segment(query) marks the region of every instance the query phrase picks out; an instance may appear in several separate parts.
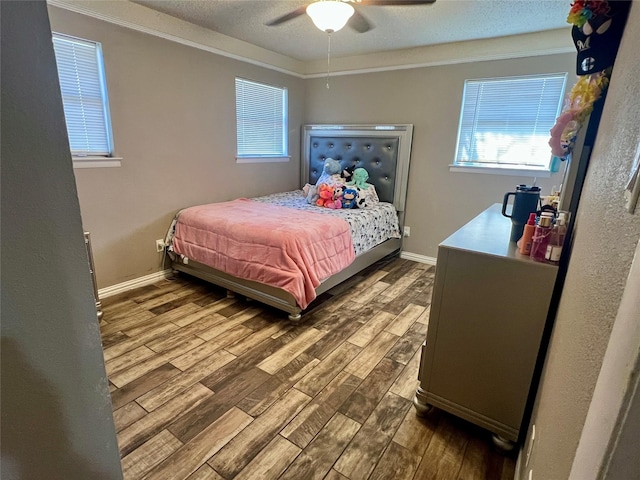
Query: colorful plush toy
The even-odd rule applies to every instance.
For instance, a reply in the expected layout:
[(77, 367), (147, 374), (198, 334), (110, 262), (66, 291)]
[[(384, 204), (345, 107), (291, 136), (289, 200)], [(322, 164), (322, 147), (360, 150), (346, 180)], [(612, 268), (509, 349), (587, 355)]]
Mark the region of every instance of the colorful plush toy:
[(325, 206), (334, 209), (338, 209), (342, 208), (342, 199), (345, 187), (341, 184), (334, 185), (334, 192), (332, 201), (326, 203)]
[(342, 204), (340, 200), (338, 199), (333, 199), (323, 205), (326, 207), (332, 209), (340, 209), (342, 208)]
[(327, 184), (323, 183), (318, 185), (318, 198), (315, 204), (317, 206), (329, 208), (334, 209), (338, 209), (342, 208), (342, 204), (340, 199), (342, 195), (342, 187), (334, 187)]
[(358, 196), (357, 190), (352, 188), (346, 188), (343, 193), (342, 198), (342, 208), (348, 208), (346, 209), (356, 208), (356, 204)]
[(316, 205), (321, 207), (326, 206), (326, 203), (333, 202), (334, 188), (326, 183), (322, 183), (317, 185), (317, 193), (318, 197), (315, 203)]
[(366, 189), (370, 186), (366, 182), (369, 177), (368, 172), (363, 168), (356, 168), (353, 172), (353, 176), (352, 181), (346, 183), (350, 186), (355, 186), (362, 189)]
[(318, 197), (318, 191), (317, 187), (321, 184), (335, 185), (341, 183), (340, 173), (341, 169), (341, 166), (339, 162), (331, 158), (327, 158), (324, 163), (323, 170), (315, 185), (310, 185), (306, 197), (307, 202), (312, 205), (317, 203)]

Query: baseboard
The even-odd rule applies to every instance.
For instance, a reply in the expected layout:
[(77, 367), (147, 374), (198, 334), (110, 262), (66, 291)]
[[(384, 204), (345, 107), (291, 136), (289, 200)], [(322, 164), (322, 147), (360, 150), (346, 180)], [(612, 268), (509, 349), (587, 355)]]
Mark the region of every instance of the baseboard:
[[(105, 298), (157, 282), (158, 281), (166, 278), (171, 274), (171, 269), (167, 269), (158, 272), (104, 288), (98, 290), (98, 294), (99, 298)], [(431, 265), (436, 265), (436, 258), (408, 252), (401, 252), (400, 256), (401, 258)]]
[(436, 258), (422, 255), (414, 253), (402, 251), (399, 258), (415, 261), (421, 263), (432, 265), (436, 265)]
[(160, 280), (167, 278), (171, 274), (171, 269), (167, 269), (121, 283), (107, 287), (98, 290), (98, 294), (99, 298), (105, 298), (154, 283)]

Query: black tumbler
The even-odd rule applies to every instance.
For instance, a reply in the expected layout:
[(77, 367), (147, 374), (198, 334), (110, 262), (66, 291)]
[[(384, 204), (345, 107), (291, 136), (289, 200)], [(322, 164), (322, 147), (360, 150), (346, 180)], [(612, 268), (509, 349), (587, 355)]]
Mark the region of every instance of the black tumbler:
[[(524, 227), (529, 217), (529, 214), (538, 210), (540, 195), (540, 188), (536, 186), (521, 185), (516, 186), (516, 192), (509, 192), (504, 195), (502, 210), (502, 215), (511, 219), (512, 223), (510, 241), (517, 242), (522, 236)], [(507, 215), (506, 210), (509, 198), (514, 195), (511, 215)]]

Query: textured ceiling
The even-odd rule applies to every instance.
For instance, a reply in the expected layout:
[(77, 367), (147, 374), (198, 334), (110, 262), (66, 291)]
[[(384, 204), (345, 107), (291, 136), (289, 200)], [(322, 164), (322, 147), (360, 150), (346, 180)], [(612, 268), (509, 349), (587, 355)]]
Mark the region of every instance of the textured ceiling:
[[(333, 34), (331, 40), (331, 56), (348, 56), (475, 39), (495, 37), (568, 27), (566, 20), (571, 0), (438, 0), (433, 5), (384, 6), (360, 5), (359, 10), (375, 28), (365, 33), (358, 33), (347, 27)], [(327, 54), (327, 35), (316, 28), (308, 16), (303, 15), (276, 27), (267, 27), (266, 23), (309, 2), (297, 0), (133, 0), (139, 4), (223, 34), (302, 61), (323, 59)]]

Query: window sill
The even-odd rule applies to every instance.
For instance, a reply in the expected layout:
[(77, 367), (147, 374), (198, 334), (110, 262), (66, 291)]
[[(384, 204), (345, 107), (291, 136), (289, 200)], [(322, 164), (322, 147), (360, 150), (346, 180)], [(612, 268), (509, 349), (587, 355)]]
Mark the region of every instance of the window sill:
[(72, 157), (73, 163), (73, 168), (91, 168), (120, 167), (122, 159), (121, 157)]
[(548, 178), (552, 176), (550, 170), (542, 170), (522, 168), (499, 167), (479, 166), (467, 166), (453, 165), (449, 165), (451, 172), (470, 173), (491, 174), (498, 175), (521, 176), (544, 178)]
[(289, 156), (279, 156), (275, 157), (236, 157), (236, 163), (270, 163), (289, 162), (291, 157)]

